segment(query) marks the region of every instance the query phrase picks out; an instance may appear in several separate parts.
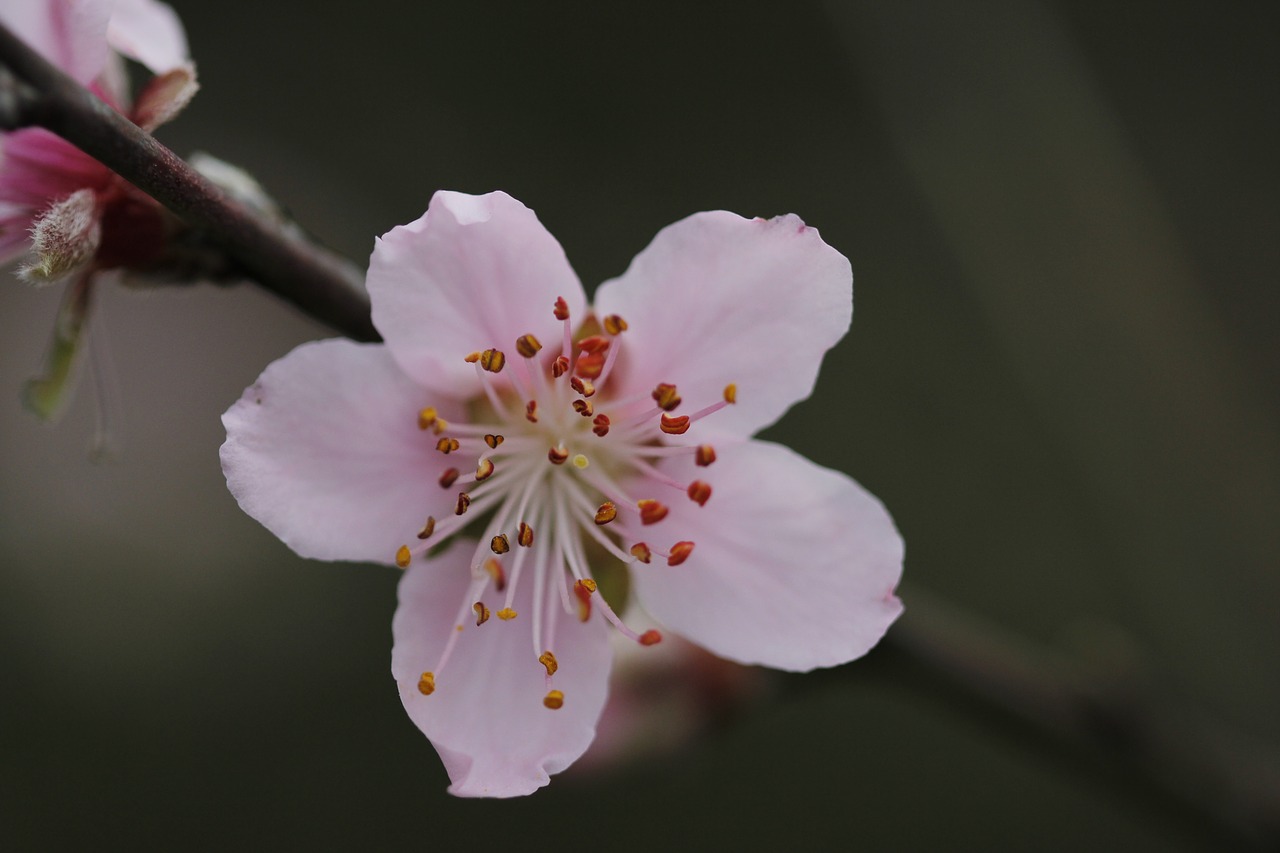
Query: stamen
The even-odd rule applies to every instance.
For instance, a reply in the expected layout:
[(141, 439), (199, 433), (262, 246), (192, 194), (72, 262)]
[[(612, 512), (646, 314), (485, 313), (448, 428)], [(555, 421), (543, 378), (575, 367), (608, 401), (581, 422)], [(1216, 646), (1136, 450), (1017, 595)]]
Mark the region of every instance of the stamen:
[(485, 457), (480, 459), (475, 475), (476, 481), (482, 481), (488, 478), (494, 473), (495, 467), (494, 463), (489, 458)]
[(483, 562), (482, 568), (488, 573), (496, 591), (501, 592), (506, 588), (506, 577), (501, 562), (495, 558), (490, 557)]
[(730, 383), (725, 388), (723, 394), (724, 403), (732, 404), (736, 404), (736, 384)]
[(496, 554), (504, 554), (510, 551), (510, 545), (508, 537), (505, 533), (494, 536), (491, 540), (491, 550)]
[(654, 390), (651, 395), (654, 400), (662, 410), (668, 412), (672, 411), (680, 405), (682, 399), (677, 392), (677, 386), (666, 383), (660, 383)]
[(667, 516), (669, 509), (657, 500), (648, 499), (644, 499), (636, 502), (641, 514), (641, 520), (644, 525), (650, 525), (659, 522)]
[(517, 543), (523, 547), (531, 547), (534, 540), (534, 531), (532, 527), (523, 521), (519, 523), (517, 534)]
[(429, 429), (434, 426), (438, 418), (437, 410), (433, 407), (425, 407), (418, 412), (418, 425), (419, 429), (424, 431)]
[(522, 336), (516, 340), (515, 345), (518, 353), (525, 358), (530, 359), (536, 356), (538, 352), (542, 349), (542, 345), (534, 335), (530, 333)]
[(412, 556), (410, 550), (407, 545), (403, 545), (398, 548), (395, 557), (396, 564), (399, 568), (404, 569), (408, 567)]
[(544, 698), (543, 703), (546, 708), (556, 710), (562, 708), (564, 703), (564, 694), (559, 690), (553, 689), (548, 692)]
[(483, 351), (480, 356), (479, 363), (484, 370), (495, 374), (500, 373), (505, 365), (505, 355), (502, 351), (491, 348)]
[(467, 363), (478, 363), (482, 354), (478, 351), (476, 351), (471, 353), (464, 357), (464, 361)]
[(439, 479), (439, 485), (443, 488), (448, 489), (455, 483), (458, 478), (460, 473), (457, 468), (450, 468), (443, 472)]
[(589, 620), (591, 611), (591, 596), (597, 589), (596, 581), (588, 578), (584, 578), (575, 581), (573, 590), (578, 600), (579, 610), (579, 620), (584, 623)]
[(490, 619), (490, 609), (482, 602), (478, 601), (473, 604), (473, 610), (476, 615), (476, 626), (480, 626)]
[(562, 355), (556, 358), (552, 365), (552, 370), (553, 378), (559, 378), (569, 371), (570, 367), (569, 359), (566, 356)]
[(689, 486), (687, 492), (689, 498), (697, 503), (701, 506), (705, 505), (712, 493), (711, 486), (705, 482), (700, 480), (694, 480)]
[(672, 546), (670, 554), (667, 561), (667, 566), (676, 566), (681, 564), (687, 560), (695, 547), (695, 543), (691, 541), (681, 541)]
[(504, 442), (505, 439), (503, 435), (499, 434), (485, 434), (483, 438), (485, 442), (491, 449), (495, 449)]
[(640, 542), (633, 545), (630, 549), (630, 553), (639, 561), (646, 564), (650, 563), (651, 559), (651, 550), (645, 543)]
[(580, 470), (584, 470), (589, 467), (590, 461), (588, 457), (584, 454), (579, 453), (574, 456), (572, 460), (574, 466)]
[(426, 671), (421, 674), (418, 684), (418, 689), (422, 695), (426, 696), (432, 694), (435, 690), (435, 677), (433, 672)]
[(690, 416), (685, 415), (683, 416), (673, 417), (664, 413), (660, 419), (660, 428), (662, 432), (671, 435), (681, 435), (688, 431), (690, 423)]
[(588, 398), (594, 395), (596, 392), (594, 385), (588, 380), (576, 376), (571, 378), (570, 384), (574, 391), (578, 393), (583, 397)]
[(436, 449), (446, 455), (459, 449), (460, 445), (459, 441), (455, 438), (443, 437), (437, 442)]
[(581, 352), (591, 355), (604, 353), (611, 345), (609, 339), (598, 335), (594, 335), (581, 339), (578, 343), (578, 347)]
[(504, 621), (509, 621), (515, 619), (518, 614), (514, 609), (505, 606), (503, 609), (499, 610), (497, 614), (498, 618)]
[(602, 438), (608, 434), (610, 427), (610, 418), (604, 414), (597, 414), (593, 420), (593, 425), (592, 432)]
[(424, 525), (417, 535), (417, 538), (424, 540), (429, 538), (433, 533), (435, 529), (436, 521), (433, 516), (429, 516)]
[(576, 399), (572, 401), (572, 408), (580, 415), (584, 417), (589, 417), (593, 415), (593, 405), (589, 400), (581, 399)]
[(716, 454), (713, 446), (708, 444), (698, 445), (696, 453), (695, 460), (696, 464), (703, 467), (710, 466), (716, 459)]
[(597, 379), (602, 375), (606, 360), (605, 353), (588, 353), (580, 356), (576, 362), (575, 371), (578, 376), (588, 379)]
[(649, 629), (639, 636), (638, 642), (644, 646), (650, 646), (658, 644), (662, 639), (662, 635), (657, 629)]
[(537, 408), (537, 400), (530, 400), (526, 406), (526, 412), (525, 416), (528, 421), (534, 423), (538, 423)]
[(547, 676), (553, 676), (559, 668), (558, 663), (553, 653), (549, 650), (542, 652), (538, 659), (541, 664), (546, 668)]
[(594, 518), (595, 524), (602, 526), (611, 522), (616, 519), (618, 512), (616, 505), (610, 501), (607, 501), (600, 505), (595, 514)]
[(563, 297), (557, 297), (554, 304), (554, 315), (557, 320), (563, 321), (567, 321), (570, 316), (569, 309), (567, 303)]
[(622, 317), (616, 314), (610, 314), (605, 317), (602, 324), (605, 331), (612, 336), (616, 336), (627, 329), (628, 325)]
[(460, 492), (457, 499), (455, 510), (455, 514), (461, 516), (467, 511), (471, 503), (471, 497), (465, 492)]
[(569, 458), (568, 450), (562, 447), (553, 447), (548, 452), (548, 458), (554, 465), (561, 465)]

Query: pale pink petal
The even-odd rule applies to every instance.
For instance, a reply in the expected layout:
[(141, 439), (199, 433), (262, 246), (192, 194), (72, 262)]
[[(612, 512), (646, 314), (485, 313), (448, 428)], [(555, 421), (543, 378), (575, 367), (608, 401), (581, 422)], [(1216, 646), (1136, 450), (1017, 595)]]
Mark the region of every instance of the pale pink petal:
[(562, 336), (562, 323), (553, 317), (555, 298), (564, 296), (576, 321), (584, 316), (585, 295), (560, 246), (527, 207), (501, 191), (479, 196), (437, 191), (423, 217), (407, 225), (394, 228), (377, 241), (366, 280), (373, 304), (373, 321), (398, 361), (417, 381), (461, 395), (475, 394), (475, 367), (463, 361), (469, 353), (495, 347), (515, 360), (514, 343), (523, 334), (533, 333), (545, 347), (543, 358), (553, 357)]
[(180, 19), (171, 7), (156, 0), (117, 0), (106, 33), (107, 40), (111, 47), (123, 55), (139, 62), (156, 74), (162, 74), (186, 64), (189, 59), (187, 40)]
[[(531, 646), (532, 585), (527, 575), (520, 585), (513, 606), (520, 616), (508, 622), (494, 617), (478, 627), (471, 615), (467, 593), (472, 577), (470, 562), (475, 544), (464, 540), (429, 562), (417, 562), (408, 569), (399, 586), (399, 605), (393, 621), (392, 671), (408, 715), (436, 747), (452, 781), (450, 792), (462, 796), (510, 797), (530, 794), (579, 757), (590, 744), (606, 698), (610, 656), (605, 627), (598, 613), (585, 624), (560, 612), (554, 650), (559, 663), (553, 686), (564, 693), (564, 706), (555, 710), (544, 708), (545, 672)], [(434, 693), (424, 696), (417, 687), (423, 671), (434, 671), (449, 637), (455, 633), (460, 606), (467, 609), (456, 647), (446, 667), (437, 674)], [(552, 607), (560, 608), (559, 597), (553, 594)]]
[(44, 57), (82, 84), (87, 84), (101, 72), (107, 61), (108, 49), (106, 33), (113, 4), (112, 0), (5, 0), (0, 5), (0, 21)]
[(699, 477), (712, 484), (713, 492), (705, 507), (688, 500), (672, 500), (668, 518), (644, 530), (652, 546), (666, 549), (676, 540), (695, 541), (694, 551), (682, 565), (671, 567), (656, 557), (650, 565), (636, 565), (631, 577), (641, 605), (663, 625), (715, 653), (735, 661), (797, 671), (844, 663), (869, 651), (903, 609), (894, 592), (902, 571), (903, 543), (883, 505), (846, 475), (820, 467), (782, 446), (754, 440), (717, 448), (719, 459), (709, 468), (698, 468), (686, 457), (671, 461), (662, 470), (684, 483)]
[(382, 345), (362, 345), (338, 339), (304, 344), (271, 365), (222, 418), (228, 437), (220, 452), (229, 487), (243, 509), (302, 556), (323, 559), (392, 562), (401, 544), (417, 544), (414, 537), (429, 515), (451, 514), (455, 495), (440, 488), (437, 481), (448, 460), (435, 450), (435, 435), (417, 429), (417, 412), (429, 403), (451, 418), (459, 409), (436, 397), (428, 400), (426, 392), (403, 374)]
[(602, 284), (595, 298), (597, 315), (619, 314), (629, 323), (615, 374), (621, 396), (646, 392), (660, 382), (676, 384), (685, 403), (679, 415), (719, 401), (727, 384), (737, 383), (738, 403), (707, 420), (712, 429), (747, 436), (773, 422), (795, 403), (811, 394), (824, 353), (847, 332), (852, 314), (852, 277), (848, 261), (795, 216), (749, 220), (725, 211), (697, 213), (662, 230), (621, 277)]

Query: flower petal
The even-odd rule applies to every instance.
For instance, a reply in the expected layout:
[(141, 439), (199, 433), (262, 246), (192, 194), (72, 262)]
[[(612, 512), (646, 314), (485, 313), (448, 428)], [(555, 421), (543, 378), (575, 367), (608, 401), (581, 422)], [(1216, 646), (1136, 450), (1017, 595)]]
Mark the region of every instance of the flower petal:
[(715, 653), (735, 661), (797, 671), (844, 663), (869, 651), (903, 609), (894, 592), (902, 571), (903, 543), (883, 505), (846, 475), (820, 467), (783, 446), (755, 440), (716, 448), (720, 456), (712, 469), (699, 469), (683, 456), (663, 466), (665, 473), (686, 482), (700, 475), (713, 483), (713, 495), (704, 507), (688, 500), (672, 501), (668, 518), (645, 532), (650, 537), (668, 536), (697, 543), (690, 558), (673, 568), (658, 560), (631, 573), (640, 604), (661, 623)]
[(556, 298), (563, 296), (574, 318), (583, 318), (586, 296), (561, 247), (527, 207), (501, 191), (479, 196), (437, 191), (423, 217), (407, 225), (394, 228), (376, 242), (366, 280), (373, 304), (373, 321), (404, 370), (420, 382), (462, 396), (472, 396), (475, 388), (475, 367), (462, 361), (467, 354), (493, 347), (512, 355), (516, 338), (531, 332), (544, 344), (553, 345), (562, 338), (562, 325), (552, 314)]
[[(407, 570), (399, 588), (399, 604), (393, 622), (392, 671), (407, 713), (434, 745), (451, 777), (450, 793), (462, 796), (510, 797), (530, 794), (579, 757), (591, 743), (606, 698), (610, 658), (605, 626), (598, 614), (585, 624), (560, 614), (554, 651), (559, 664), (553, 686), (564, 693), (564, 706), (554, 711), (543, 706), (546, 672), (531, 649), (529, 632), (533, 606), (530, 581), (521, 582), (514, 603), (519, 617), (509, 622), (494, 618), (479, 627), (467, 618), (447, 667), (437, 675), (434, 692), (424, 696), (417, 687), (422, 673), (433, 669), (455, 628), (472, 576), (469, 563), (473, 543), (462, 541), (429, 562), (415, 564)], [(560, 608), (559, 597), (552, 595), (551, 607)]]
[(435, 435), (418, 430), (416, 414), (428, 402), (450, 419), (460, 410), (455, 405), (427, 399), (427, 393), (403, 374), (382, 345), (360, 345), (339, 339), (304, 344), (266, 368), (262, 375), (222, 417), (228, 436), (220, 453), (229, 488), (244, 511), (264, 525), (300, 555), (318, 559), (393, 562), (398, 547), (411, 540), (429, 515), (449, 512), (455, 496), (441, 489), (436, 480), (447, 466), (445, 457), (434, 450)]
[(716, 430), (747, 436), (777, 420), (790, 406), (811, 394), (823, 354), (847, 332), (852, 314), (852, 277), (848, 261), (795, 216), (748, 220), (726, 211), (697, 213), (662, 230), (621, 277), (602, 284), (595, 298), (597, 315), (620, 314), (629, 324), (617, 370), (620, 396), (646, 392), (661, 382), (676, 384), (683, 399), (693, 409), (719, 401), (727, 383), (738, 385), (738, 403), (707, 421)]
[(108, 0), (6, 0), (0, 7), (0, 21), (31, 47), (82, 84), (87, 84), (101, 72), (107, 62), (108, 48), (105, 36), (114, 3)]
[(188, 45), (183, 27), (175, 11), (169, 6), (156, 0), (117, 0), (107, 30), (107, 41), (115, 51), (139, 62), (156, 74), (163, 74), (186, 64), (189, 60)]

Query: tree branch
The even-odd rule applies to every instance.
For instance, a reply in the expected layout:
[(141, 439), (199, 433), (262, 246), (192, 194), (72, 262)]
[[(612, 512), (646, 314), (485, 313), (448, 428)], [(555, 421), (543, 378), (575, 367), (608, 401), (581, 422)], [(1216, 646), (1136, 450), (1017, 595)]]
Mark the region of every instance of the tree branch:
[(380, 340), (370, 318), (370, 307), (359, 270), (335, 254), (290, 232), (227, 195), (164, 146), (36, 53), (0, 24), (0, 67), (9, 71), (0, 75), (0, 125), (7, 130), (38, 125), (60, 136), (144, 191), (189, 225), (206, 233), (211, 241), (233, 258), (257, 283), (349, 337), (364, 341)]

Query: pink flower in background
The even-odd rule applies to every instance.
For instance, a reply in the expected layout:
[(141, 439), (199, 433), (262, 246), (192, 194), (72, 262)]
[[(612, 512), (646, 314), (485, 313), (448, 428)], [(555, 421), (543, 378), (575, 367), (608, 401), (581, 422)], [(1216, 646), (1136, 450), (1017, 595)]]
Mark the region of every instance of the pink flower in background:
[(437, 748), (459, 796), (510, 796), (531, 793), (586, 751), (605, 703), (610, 666), (609, 627), (643, 647), (661, 640), (658, 630), (635, 631), (620, 619), (615, 569), (629, 569), (630, 595), (658, 624), (729, 660), (790, 670), (839, 665), (867, 652), (902, 610), (894, 593), (902, 568), (902, 542), (882, 505), (845, 475), (813, 464), (785, 447), (749, 438), (812, 392), (823, 355), (848, 330), (853, 284), (848, 262), (795, 216), (749, 220), (724, 212), (699, 213), (662, 230), (622, 276), (600, 286), (592, 309), (561, 248), (528, 208), (503, 193), (477, 196), (440, 192), (421, 219), (390, 231), (375, 246), (368, 277), (374, 320), (386, 343), (367, 346), (337, 339), (303, 345), (272, 365), (223, 417), (229, 435), (221, 454), (230, 489), (243, 509), (305, 557), (390, 562), (405, 568), (395, 620), (392, 668), (406, 711)]
[[(0, 265), (26, 255), (18, 274), (34, 284), (71, 279), (55, 331), (46, 376), (27, 385), (27, 405), (44, 417), (52, 417), (65, 401), (89, 307), (93, 273), (103, 270), (144, 267), (158, 259), (165, 246), (172, 221), (156, 202), (69, 143), (43, 129), (33, 128), (0, 134)], [(39, 53), (146, 130), (151, 130), (179, 113), (198, 88), (181, 25), (171, 7), (152, 0), (7, 0), (0, 7), (0, 21)], [(123, 56), (138, 61), (157, 75), (143, 87), (135, 104), (131, 98)]]

